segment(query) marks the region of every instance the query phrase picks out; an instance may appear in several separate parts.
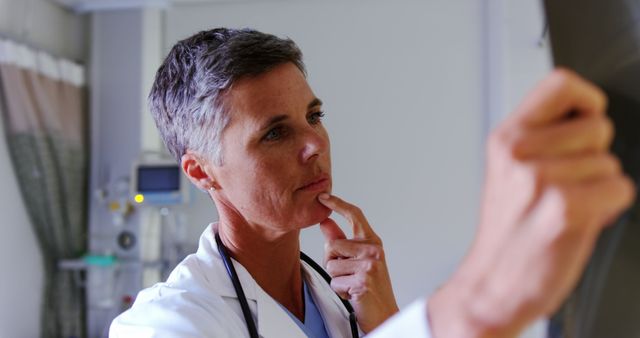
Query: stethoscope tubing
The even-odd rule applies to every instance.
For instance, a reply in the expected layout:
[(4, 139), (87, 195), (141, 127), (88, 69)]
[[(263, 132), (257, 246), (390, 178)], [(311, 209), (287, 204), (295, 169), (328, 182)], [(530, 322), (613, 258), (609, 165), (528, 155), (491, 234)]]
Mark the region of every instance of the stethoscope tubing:
[[(216, 231), (215, 236), (216, 243), (226, 269), (239, 300), (248, 331), (251, 338), (259, 338), (258, 332), (249, 307), (248, 302), (236, 271), (229, 257), (226, 246), (222, 242), (217, 232)], [(354, 310), (350, 303), (346, 300), (340, 298), (341, 301), (349, 314), (350, 327), (353, 338), (358, 338), (358, 332), (357, 321)], [(315, 271), (321, 275), (326, 282), (330, 285), (331, 279), (327, 272), (308, 256), (302, 252), (300, 252), (300, 258), (312, 267)]]
[[(343, 299), (338, 296), (341, 301), (349, 314), (349, 318), (351, 331), (353, 338), (359, 338), (358, 332), (357, 321), (354, 309), (348, 301)], [(331, 285), (331, 281), (332, 279), (329, 274), (312, 259), (304, 253), (300, 252), (301, 259), (312, 267), (315, 271), (321, 275), (328, 285)]]
[(216, 243), (220, 254), (223, 259), (223, 262), (238, 297), (245, 321), (251, 338), (259, 338), (258, 332), (250, 310), (249, 305), (236, 271), (228, 255), (226, 246), (222, 242), (217, 232), (215, 236)]

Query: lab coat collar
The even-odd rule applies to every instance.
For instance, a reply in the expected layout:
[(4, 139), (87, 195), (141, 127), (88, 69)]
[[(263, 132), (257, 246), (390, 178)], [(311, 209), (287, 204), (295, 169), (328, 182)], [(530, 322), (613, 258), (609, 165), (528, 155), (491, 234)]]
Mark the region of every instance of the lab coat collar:
[(282, 306), (278, 303), (258, 286), (256, 285), (259, 290), (257, 294), (258, 297), (257, 304), (258, 329), (260, 336), (267, 337), (284, 337), (283, 332), (283, 328), (287, 328), (286, 337), (303, 338), (307, 338), (306, 334), (303, 331), (293, 320)]
[[(256, 323), (260, 337), (280, 337), (283, 333), (283, 328), (287, 328), (286, 336), (294, 338), (306, 338), (305, 334), (274, 299), (270, 296), (258, 285), (250, 274), (242, 265), (232, 258), (232, 262), (251, 308), (254, 308), (251, 303), (255, 304), (257, 307)], [(215, 241), (214, 227), (212, 223), (207, 228), (200, 240), (199, 247), (196, 255), (200, 258), (199, 261), (204, 264), (203, 268), (205, 277), (211, 288), (219, 295), (223, 297), (234, 298), (238, 298), (229, 276), (223, 263)]]
[[(257, 325), (260, 336), (265, 337), (281, 337), (283, 328), (288, 328), (286, 337), (306, 338), (305, 334), (280, 305), (258, 285), (248, 271), (239, 263), (232, 258), (233, 263), (247, 299), (257, 303)], [(322, 277), (306, 263), (302, 260), (303, 276), (322, 316), (328, 332), (331, 337), (342, 337), (350, 332), (349, 314), (339, 298)], [(196, 254), (202, 267), (206, 280), (214, 291), (220, 296), (238, 299), (237, 295), (228, 275), (217, 247), (214, 236), (213, 224), (210, 224), (201, 237), (198, 250)]]
[[(201, 237), (198, 249), (196, 255), (200, 264), (205, 265), (201, 267), (206, 280), (210, 286), (219, 296), (233, 298), (238, 298), (222, 260), (215, 241), (214, 224), (212, 223), (207, 228)], [(247, 270), (239, 263), (232, 258), (231, 260), (234, 266), (240, 282), (243, 287), (244, 292), (247, 299), (257, 301), (257, 292), (256, 288), (257, 284)]]

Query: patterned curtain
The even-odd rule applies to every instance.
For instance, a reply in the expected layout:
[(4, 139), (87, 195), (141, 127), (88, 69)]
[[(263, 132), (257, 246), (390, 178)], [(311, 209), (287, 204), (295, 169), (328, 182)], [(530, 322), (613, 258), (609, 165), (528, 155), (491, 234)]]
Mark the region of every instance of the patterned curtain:
[(41, 312), (41, 331), (43, 337), (85, 337), (85, 308), (84, 293), (78, 277), (74, 272), (59, 270), (58, 265), (59, 260), (78, 258), (86, 251), (87, 239), (86, 203), (87, 199), (87, 115), (83, 85), (83, 68), (69, 61), (55, 59), (50, 56), (7, 41), (0, 40), (0, 108), (4, 122), (9, 150), (23, 199), (42, 252), (45, 279)]

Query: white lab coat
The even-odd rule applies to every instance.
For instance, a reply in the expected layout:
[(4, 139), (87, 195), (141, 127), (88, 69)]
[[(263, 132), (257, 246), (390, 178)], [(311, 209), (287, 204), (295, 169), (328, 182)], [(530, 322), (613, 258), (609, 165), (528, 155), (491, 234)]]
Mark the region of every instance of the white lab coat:
[[(189, 256), (176, 267), (165, 283), (159, 283), (139, 293), (132, 308), (118, 316), (112, 323), (110, 329), (110, 337), (201, 337), (232, 338), (249, 337), (247, 328), (237, 296), (216, 246), (212, 226), (210, 224), (200, 238), (198, 252)], [(266, 338), (305, 338), (305, 334), (276, 301), (261, 288), (242, 265), (232, 260), (246, 296), (260, 336)], [(347, 338), (351, 336), (347, 310), (325, 280), (306, 263), (302, 262), (305, 280), (323, 318), (329, 335), (336, 338)]]

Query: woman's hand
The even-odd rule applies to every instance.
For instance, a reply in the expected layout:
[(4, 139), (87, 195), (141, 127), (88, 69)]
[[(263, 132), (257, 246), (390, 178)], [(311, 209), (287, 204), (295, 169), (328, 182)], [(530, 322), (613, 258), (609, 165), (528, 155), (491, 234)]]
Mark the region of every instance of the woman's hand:
[(430, 298), (428, 308), (434, 337), (514, 337), (527, 325), (537, 318), (552, 314), (561, 304), (574, 287), (588, 261), (601, 230), (634, 201), (634, 187), (630, 178), (625, 175), (617, 158), (608, 151), (614, 134), (612, 124), (606, 115), (606, 97), (598, 88), (568, 70), (557, 70), (548, 77), (529, 95), (515, 113), (492, 134), (489, 141), (485, 191), (479, 228), (474, 244), (461, 267), (448, 282)]
[(360, 328), (365, 332), (371, 331), (398, 311), (398, 307), (393, 292), (381, 240), (373, 230), (359, 208), (329, 194), (323, 194), (318, 197), (321, 203), (344, 217), (351, 223), (353, 230), (353, 239), (348, 239), (335, 221), (329, 218), (321, 222), (320, 226), (326, 240), (324, 261), (327, 271), (332, 277), (331, 287), (341, 297), (350, 301), (355, 311)]

